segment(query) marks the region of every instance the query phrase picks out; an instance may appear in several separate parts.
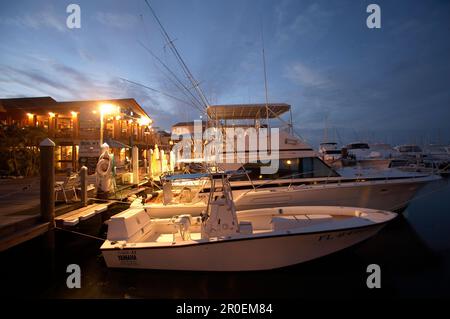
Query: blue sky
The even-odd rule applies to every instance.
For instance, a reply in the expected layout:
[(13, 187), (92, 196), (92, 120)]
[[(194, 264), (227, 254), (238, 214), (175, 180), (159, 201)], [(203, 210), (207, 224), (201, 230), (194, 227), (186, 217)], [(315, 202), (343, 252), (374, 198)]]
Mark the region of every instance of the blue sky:
[[(225, 0), (151, 0), (152, 4), (194, 75), (200, 82), (212, 104), (264, 102), (264, 84), (261, 51), (261, 24), (264, 32), (270, 102), (288, 102), (293, 106), (295, 122), (301, 133), (312, 139), (323, 130), (325, 119), (350, 139), (372, 138), (397, 143), (423, 139), (449, 142), (450, 132), (450, 1), (357, 1), (321, 1), (285, 0), (279, 1)], [(142, 104), (161, 127), (168, 128), (175, 122), (198, 118), (198, 112), (190, 106), (143, 88), (123, 82), (120, 77), (139, 82), (184, 99), (177, 88), (168, 80), (161, 67), (138, 42), (144, 43), (185, 80), (163, 40), (158, 28), (143, 0), (119, 1), (42, 1), (0, 2), (0, 97), (33, 96), (49, 95), (58, 100), (65, 100), (132, 97)], [(366, 6), (374, 2), (381, 6), (382, 29), (366, 28)], [(67, 29), (66, 24), (66, 5), (77, 2), (81, 8), (81, 29)], [(395, 135), (404, 139), (397, 142)]]

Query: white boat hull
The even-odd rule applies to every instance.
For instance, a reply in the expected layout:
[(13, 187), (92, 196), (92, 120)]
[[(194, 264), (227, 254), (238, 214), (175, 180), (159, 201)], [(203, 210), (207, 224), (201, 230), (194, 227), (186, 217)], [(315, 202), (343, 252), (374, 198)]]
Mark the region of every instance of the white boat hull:
[[(413, 198), (418, 190), (426, 183), (430, 181), (430, 177), (404, 180), (367, 181), (349, 182), (339, 184), (334, 182), (333, 183), (317, 185), (303, 185), (287, 187), (260, 188), (255, 191), (251, 190), (233, 190), (233, 196), (237, 210), (244, 210), (283, 206), (339, 206), (360, 207), (393, 211), (399, 211), (406, 207)], [(190, 204), (179, 205), (147, 204), (145, 207), (152, 217), (159, 218), (165, 218), (183, 214), (190, 214), (194, 216), (200, 215), (206, 208), (206, 200), (204, 204), (188, 205)]]
[(168, 247), (148, 248), (142, 247), (119, 249), (102, 249), (107, 266), (115, 268), (156, 269), (173, 270), (198, 271), (249, 271), (273, 269), (297, 264), (312, 260), (344, 249), (370, 238), (382, 228), (384, 224), (377, 224), (358, 228), (300, 234), (289, 234), (271, 237), (240, 239), (218, 242), (213, 242), (201, 244), (193, 244), (175, 247)]
[(282, 206), (339, 206), (360, 207), (393, 211), (403, 209), (415, 195), (418, 190), (423, 184), (417, 182), (401, 183), (379, 182), (375, 183), (365, 182), (365, 185), (359, 182), (336, 185), (318, 185), (298, 186), (292, 187), (288, 190), (282, 190), (272, 189), (250, 192), (241, 197), (233, 192), (236, 206), (238, 210)]

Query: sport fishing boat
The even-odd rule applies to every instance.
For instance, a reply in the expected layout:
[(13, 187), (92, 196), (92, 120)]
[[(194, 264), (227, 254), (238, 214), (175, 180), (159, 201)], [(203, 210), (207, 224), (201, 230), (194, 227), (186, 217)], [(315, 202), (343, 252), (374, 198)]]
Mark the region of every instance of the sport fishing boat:
[[(210, 174), (211, 191), (209, 195), (207, 208), (201, 216), (193, 217), (187, 208), (184, 214), (167, 218), (152, 218), (145, 209), (133, 207), (111, 218), (109, 222), (107, 239), (101, 247), (102, 253), (108, 267), (172, 270), (207, 271), (247, 271), (273, 269), (292, 265), (319, 258), (352, 246), (373, 236), (388, 222), (395, 218), (397, 214), (386, 211), (350, 207), (304, 206), (283, 207), (242, 211), (236, 211), (230, 184), (225, 174)], [(221, 181), (216, 190), (217, 180)]]
[[(288, 122), (288, 130), (279, 129), (279, 144), (278, 157), (271, 161), (277, 161), (278, 169), (276, 173), (266, 175), (262, 170), (266, 164), (250, 161), (251, 156), (258, 156), (259, 149), (251, 150), (245, 136), (237, 136), (236, 139), (246, 140), (245, 156), (241, 162), (229, 163), (224, 160), (217, 163), (221, 170), (243, 170), (245, 174), (229, 177), (237, 210), (244, 210), (285, 206), (321, 206), (325, 205), (336, 206), (362, 207), (392, 211), (401, 211), (412, 200), (419, 188), (429, 182), (439, 179), (441, 177), (418, 172), (406, 172), (391, 168), (381, 169), (348, 168), (334, 169), (323, 162), (309, 145), (294, 135), (291, 122)], [(182, 213), (189, 207), (192, 215), (198, 215), (206, 208), (210, 181), (199, 178), (194, 174), (180, 174), (163, 178), (164, 190), (156, 191), (157, 195), (147, 199), (144, 206), (153, 217), (169, 217)], [(282, 114), (291, 110), (288, 104), (253, 104), (249, 105), (209, 106), (208, 112), (222, 122), (224, 127), (248, 127), (261, 128), (263, 120), (277, 118)], [(229, 122), (244, 119), (253, 121), (253, 126)], [(228, 156), (225, 149), (222, 156)], [(236, 156), (236, 151), (231, 155)]]

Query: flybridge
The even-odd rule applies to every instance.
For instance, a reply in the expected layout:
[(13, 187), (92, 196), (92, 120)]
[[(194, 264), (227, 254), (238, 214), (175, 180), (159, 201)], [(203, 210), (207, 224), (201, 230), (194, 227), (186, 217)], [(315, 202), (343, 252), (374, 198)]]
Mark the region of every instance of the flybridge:
[(285, 113), (291, 110), (291, 105), (284, 103), (269, 103), (267, 104), (243, 104), (221, 105), (212, 105), (207, 108), (207, 113), (210, 118), (216, 120), (232, 120), (257, 119), (276, 118)]

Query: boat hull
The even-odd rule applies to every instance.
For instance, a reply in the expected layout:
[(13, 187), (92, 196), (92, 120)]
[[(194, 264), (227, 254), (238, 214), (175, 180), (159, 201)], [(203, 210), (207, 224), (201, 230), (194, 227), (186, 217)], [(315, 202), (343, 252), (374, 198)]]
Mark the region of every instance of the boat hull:
[[(277, 187), (253, 190), (251, 189), (237, 190), (233, 190), (233, 195), (235, 202), (236, 209), (240, 211), (244, 210), (284, 206), (340, 206), (359, 207), (392, 211), (400, 211), (404, 209), (413, 198), (419, 189), (429, 181), (429, 179), (410, 179), (408, 180), (365, 181), (311, 185), (301, 185), (289, 187)], [(190, 214), (194, 216), (200, 215), (206, 208), (206, 204), (202, 205), (195, 204), (195, 206), (151, 205), (145, 207), (151, 215), (156, 218), (165, 218), (183, 214)]]
[(236, 194), (235, 199), (235, 203), (238, 210), (242, 210), (279, 206), (341, 206), (360, 207), (392, 211), (397, 211), (403, 209), (413, 198), (419, 189), (425, 183), (415, 182), (400, 182), (394, 183), (386, 182), (366, 183), (357, 182), (338, 185), (325, 185), (302, 186), (292, 187), (288, 190), (282, 191), (275, 189), (250, 192), (240, 197)]
[(289, 234), (266, 237), (238, 239), (186, 245), (173, 247), (141, 247), (120, 249), (116, 248), (101, 248), (108, 267), (119, 268), (154, 269), (196, 271), (250, 271), (274, 269), (293, 265), (319, 258), (352, 246), (369, 238), (377, 233), (385, 225), (381, 223), (362, 227), (310, 233)]

